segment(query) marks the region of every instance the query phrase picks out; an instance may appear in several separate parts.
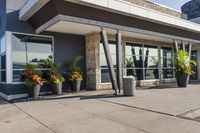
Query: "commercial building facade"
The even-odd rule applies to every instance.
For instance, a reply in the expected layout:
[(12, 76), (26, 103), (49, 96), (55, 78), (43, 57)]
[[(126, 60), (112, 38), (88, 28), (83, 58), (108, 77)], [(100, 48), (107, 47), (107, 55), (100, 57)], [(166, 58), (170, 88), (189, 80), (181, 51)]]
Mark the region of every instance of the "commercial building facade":
[[(47, 71), (39, 65), (41, 59), (46, 59), (49, 55), (53, 55), (55, 63), (62, 63), (63, 61), (72, 59), (75, 55), (81, 55), (85, 57), (80, 63), (84, 76), (84, 82), (81, 87), (90, 90), (111, 89), (112, 87), (108, 64), (105, 55), (108, 52), (114, 70), (117, 71), (119, 64), (116, 56), (122, 55), (120, 70), (123, 69), (123, 75), (132, 75), (136, 77), (138, 85), (155, 85), (167, 82), (175, 82), (174, 75), (174, 67), (172, 59), (174, 52), (174, 46), (178, 46), (189, 50), (192, 45), (191, 57), (199, 62), (198, 55), (200, 54), (199, 47), (200, 37), (199, 39), (200, 29), (199, 25), (184, 19), (186, 17), (182, 13), (166, 7), (150, 2), (143, 0), (134, 1), (130, 0), (18, 0), (14, 1), (10, 0), (3, 0), (0, 2), (1, 8), (1, 28), (0, 32), (1, 38), (1, 70), (0, 95), (8, 100), (27, 96), (27, 89), (24, 84), (20, 79), (21, 74), (24, 70), (24, 66), (28, 63), (36, 65), (38, 70)], [(103, 46), (102, 30), (107, 32), (106, 36), (109, 43), (109, 52), (105, 50)], [(198, 65), (193, 74), (190, 79), (199, 80), (200, 76)], [(121, 53), (117, 49), (117, 36), (120, 36)], [(42, 93), (48, 92), (48, 88), (44, 85), (42, 89)], [(64, 90), (70, 89), (67, 83), (63, 87)], [(64, 72), (66, 68), (61, 68), (60, 71)]]

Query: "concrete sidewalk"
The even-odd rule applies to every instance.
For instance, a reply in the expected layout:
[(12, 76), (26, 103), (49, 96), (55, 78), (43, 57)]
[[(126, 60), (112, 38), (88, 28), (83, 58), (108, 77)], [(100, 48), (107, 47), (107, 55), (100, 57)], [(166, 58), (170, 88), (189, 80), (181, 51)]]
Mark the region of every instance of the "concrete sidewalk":
[[(40, 101), (24, 102), (11, 104), (0, 100), (0, 132), (5, 133), (77, 133), (200, 133), (200, 123), (195, 121), (180, 118), (172, 116), (193, 108), (200, 107), (199, 101), (199, 90), (198, 86), (189, 86), (190, 92), (186, 89), (179, 90), (179, 89), (146, 90), (139, 90), (136, 97), (115, 97), (105, 94), (112, 94), (112, 91), (101, 91), (80, 93), (79, 95), (69, 95), (61, 97), (58, 99), (52, 99)], [(143, 109), (136, 109), (141, 108)]]

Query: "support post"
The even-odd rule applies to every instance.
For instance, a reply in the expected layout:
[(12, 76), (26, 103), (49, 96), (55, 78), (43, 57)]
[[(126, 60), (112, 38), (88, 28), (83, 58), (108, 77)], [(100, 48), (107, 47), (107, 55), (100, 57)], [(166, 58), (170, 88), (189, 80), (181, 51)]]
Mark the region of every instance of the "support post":
[(182, 41), (181, 46), (181, 50), (185, 51), (185, 43), (186, 42)]
[(174, 52), (177, 52), (179, 48), (178, 49), (178, 44), (176, 40), (175, 39), (173, 44), (174, 46)]
[(103, 45), (106, 58), (106, 59), (108, 66), (109, 72), (111, 79), (113, 90), (115, 90), (115, 95), (117, 95), (118, 86), (116, 76), (114, 69), (112, 60), (110, 51), (107, 37), (106, 32), (103, 28), (104, 27), (101, 27), (101, 31), (100, 34), (102, 39), (102, 43)]
[(122, 57), (123, 59), (122, 55), (122, 51), (121, 36), (121, 32), (120, 34), (119, 30), (117, 30), (116, 39), (116, 46), (117, 60), (117, 79), (119, 91), (119, 94), (123, 88), (123, 79), (122, 64)]
[[(191, 42), (189, 42), (188, 47), (189, 60), (189, 64), (190, 63), (191, 57), (192, 46)], [(187, 81), (187, 83), (189, 83), (190, 77), (190, 76), (189, 74)]]
[(188, 47), (188, 51), (190, 58), (191, 56), (192, 46), (191, 42), (189, 42)]

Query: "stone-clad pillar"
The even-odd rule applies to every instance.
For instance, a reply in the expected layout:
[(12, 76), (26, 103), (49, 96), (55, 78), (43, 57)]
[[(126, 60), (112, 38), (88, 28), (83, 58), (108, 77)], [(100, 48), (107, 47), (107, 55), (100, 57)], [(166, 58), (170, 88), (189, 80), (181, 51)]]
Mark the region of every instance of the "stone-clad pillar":
[(97, 90), (99, 89), (100, 79), (100, 61), (99, 48), (100, 38), (100, 34), (98, 33), (93, 33), (86, 35), (86, 68), (87, 82), (86, 86), (88, 90)]

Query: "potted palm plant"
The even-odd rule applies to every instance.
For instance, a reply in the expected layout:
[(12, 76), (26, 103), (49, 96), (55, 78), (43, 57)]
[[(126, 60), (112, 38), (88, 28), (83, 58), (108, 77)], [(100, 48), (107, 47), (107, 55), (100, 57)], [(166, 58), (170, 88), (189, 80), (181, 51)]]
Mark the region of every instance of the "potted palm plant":
[(62, 84), (64, 81), (64, 79), (58, 71), (59, 67), (59, 65), (53, 62), (53, 58), (54, 57), (50, 56), (45, 60), (42, 60), (42, 63), (39, 65), (41, 65), (45, 68), (49, 70), (46, 74), (46, 79), (48, 82), (49, 83), (50, 83), (52, 90), (52, 92), (57, 94), (58, 95), (62, 95)]
[(38, 98), (40, 93), (40, 89), (42, 85), (42, 83), (41, 72), (35, 69), (37, 68), (33, 65), (29, 64), (27, 64), (25, 68), (26, 68), (25, 73), (23, 75), (25, 82), (26, 87), (27, 85), (28, 91), (28, 96), (30, 97), (34, 97), (32, 98), (36, 99)]
[(72, 81), (72, 91), (79, 92), (81, 87), (81, 83), (83, 79), (83, 77), (81, 73), (82, 72), (77, 71), (73, 71), (75, 72), (72, 72), (70, 80)]
[(133, 64), (134, 64), (132, 60), (132, 58), (128, 58), (130, 59), (126, 58), (126, 64), (127, 72), (126, 72), (128, 77), (130, 75), (136, 76), (134, 75), (133, 66), (134, 68)]
[(193, 74), (192, 73), (191, 69), (193, 65), (196, 65), (196, 62), (194, 60), (190, 60), (190, 58), (189, 53), (183, 50), (180, 50), (176, 52), (174, 57), (175, 69), (175, 73), (177, 82), (177, 86), (180, 87), (187, 87), (189, 76), (189, 75)]
[(65, 73), (66, 77), (68, 80), (69, 81), (70, 81), (72, 91), (79, 92), (81, 87), (81, 83), (83, 79), (83, 77), (81, 69), (77, 64), (79, 63), (82, 58), (83, 60), (83, 57), (79, 55), (75, 56), (71, 61), (68, 61), (64, 62), (64, 66), (65, 64), (68, 68), (68, 69)]

